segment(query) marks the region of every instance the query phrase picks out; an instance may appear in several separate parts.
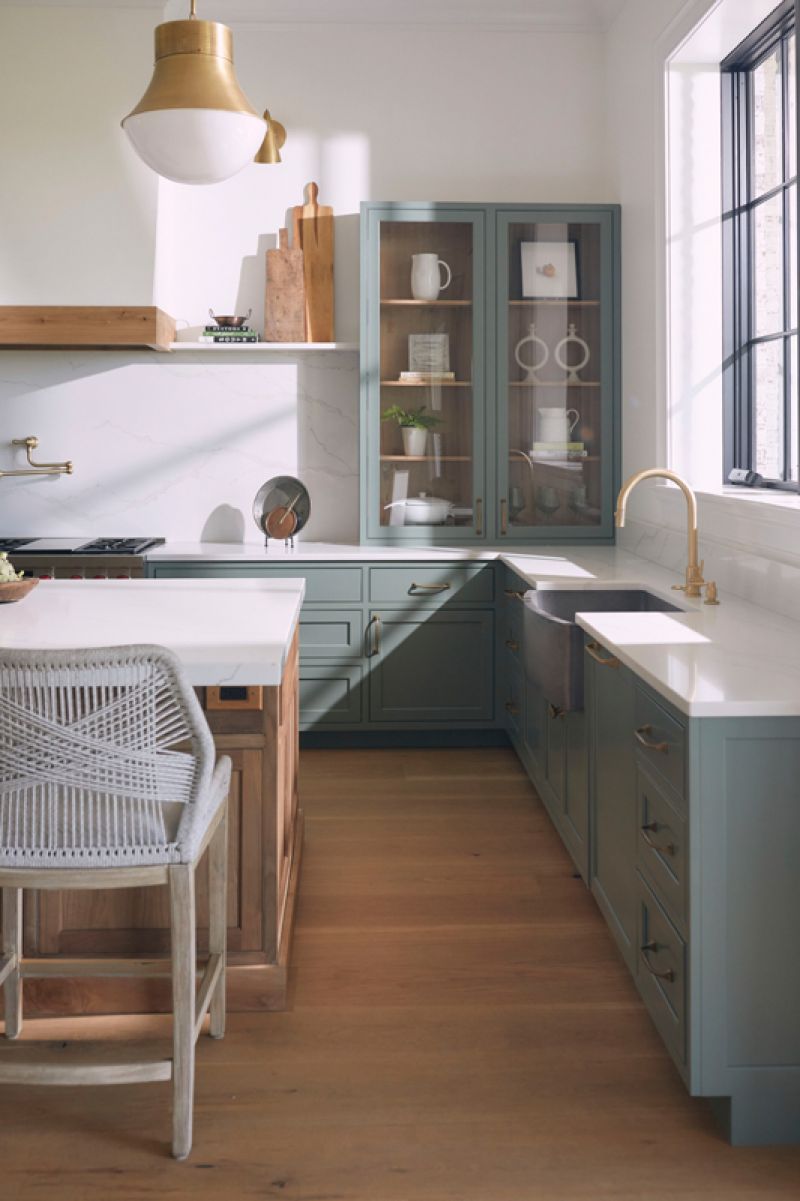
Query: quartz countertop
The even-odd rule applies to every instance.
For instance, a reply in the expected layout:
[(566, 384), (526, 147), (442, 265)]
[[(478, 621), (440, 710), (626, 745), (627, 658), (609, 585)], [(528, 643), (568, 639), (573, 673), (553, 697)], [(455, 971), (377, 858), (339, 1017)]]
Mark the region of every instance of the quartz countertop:
[(707, 606), (671, 589), (678, 577), (640, 557), (614, 547), (558, 546), (530, 550), (507, 547), (402, 548), (299, 542), (293, 551), (272, 543), (267, 550), (261, 544), (169, 543), (148, 553), (148, 559), (218, 562), (255, 562), (279, 565), (332, 561), (503, 561), (533, 587), (644, 587), (672, 601), (683, 611), (666, 613), (588, 613), (578, 618), (579, 624), (665, 699), (689, 717), (800, 717), (800, 623), (722, 592), (720, 607)]
[(0, 648), (90, 648), (146, 643), (166, 646), (177, 654), (193, 685), (278, 685), (297, 625), (305, 589), (304, 580), (155, 580), (44, 580), (21, 602), (0, 607)]

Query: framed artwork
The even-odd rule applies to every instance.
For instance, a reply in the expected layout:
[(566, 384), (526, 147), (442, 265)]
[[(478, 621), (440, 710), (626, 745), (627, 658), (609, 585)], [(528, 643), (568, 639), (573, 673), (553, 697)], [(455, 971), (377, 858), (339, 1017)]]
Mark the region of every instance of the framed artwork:
[(416, 373), (444, 374), (450, 372), (449, 349), (449, 336), (445, 334), (429, 334), (412, 334), (408, 336), (409, 354), (409, 372)]
[(523, 299), (579, 299), (579, 284), (577, 254), (577, 243), (573, 241), (553, 242), (521, 242), (522, 290)]

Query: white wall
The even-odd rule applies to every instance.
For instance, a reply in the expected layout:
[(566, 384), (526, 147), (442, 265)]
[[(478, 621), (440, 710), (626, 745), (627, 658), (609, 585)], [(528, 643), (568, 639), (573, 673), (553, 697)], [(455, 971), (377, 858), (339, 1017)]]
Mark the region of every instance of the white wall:
[(0, 44), (2, 48), (0, 150), (0, 304), (152, 304), (157, 192), (157, 179), (126, 148), (118, 123), (143, 91), (152, 50), (153, 10), (121, 9), (101, 12), (95, 7), (0, 7)]
[[(623, 476), (656, 464), (679, 471), (699, 490), (699, 525), (707, 578), (716, 578), (723, 588), (796, 617), (800, 556), (796, 535), (798, 500), (793, 497), (744, 497), (722, 488), (720, 86), (717, 64), (775, 7), (772, 0), (629, 0), (608, 36), (609, 133), (623, 214)], [(621, 544), (680, 573), (685, 563), (686, 507), (677, 488), (647, 483), (633, 493), (628, 526), (620, 535)]]
[[(12, 175), (11, 189), (0, 200), (0, 303), (149, 303), (153, 297), (188, 327), (204, 322), (207, 309), (254, 308), (258, 320), (263, 310), (264, 250), (311, 178), (337, 213), (337, 337), (351, 341), (358, 329), (358, 207), (361, 199), (534, 200), (590, 201), (614, 199), (604, 134), (602, 34), (584, 32), (504, 32), (439, 30), (234, 26), (239, 79), (255, 105), (266, 107), (289, 129), (283, 165), (249, 168), (235, 180), (202, 189), (155, 181), (126, 145), (117, 123), (143, 92), (151, 71), (154, 13), (17, 7), (0, 7), (3, 34), (12, 38), (13, 75), (0, 77), (1, 95), (18, 82), (28, 103), (14, 106), (14, 121), (4, 123), (4, 177)], [(327, 356), (328, 366), (256, 365), (252, 356), (222, 368), (202, 360), (156, 361), (151, 354), (129, 355), (4, 352), (0, 397), (0, 468), (17, 462), (7, 445), (11, 438), (36, 433), (48, 458), (73, 457), (76, 475), (52, 481), (0, 480), (0, 533), (152, 533), (191, 539), (220, 524), (258, 538), (248, 514), (250, 500), (264, 474), (296, 470), (310, 479), (317, 518), (309, 537), (356, 537), (358, 370), (356, 358)]]

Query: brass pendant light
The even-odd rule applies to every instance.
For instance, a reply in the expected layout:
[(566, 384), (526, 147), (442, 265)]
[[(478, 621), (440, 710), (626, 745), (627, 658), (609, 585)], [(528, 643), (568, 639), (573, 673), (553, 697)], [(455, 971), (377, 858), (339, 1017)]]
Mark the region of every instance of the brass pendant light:
[(233, 38), (230, 28), (218, 22), (196, 19), (196, 0), (191, 0), (190, 18), (161, 24), (155, 30), (155, 69), (150, 83), (140, 102), (121, 123), (139, 156), (163, 177), (185, 183), (214, 183), (231, 177), (250, 162), (265, 137), (266, 125), (238, 85), (233, 63)]
[(265, 110), (263, 116), (267, 124), (267, 131), (263, 141), (254, 159), (255, 164), (273, 164), (282, 162), (280, 150), (285, 143), (287, 134), (285, 127), (271, 117), (269, 110)]

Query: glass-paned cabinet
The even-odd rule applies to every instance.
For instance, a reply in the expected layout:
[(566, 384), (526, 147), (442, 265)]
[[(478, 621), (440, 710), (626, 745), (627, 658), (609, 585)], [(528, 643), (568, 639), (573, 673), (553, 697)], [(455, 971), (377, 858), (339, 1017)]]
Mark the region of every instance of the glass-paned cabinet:
[(473, 206), (369, 203), (362, 210), (362, 540), (385, 543), (509, 542), (613, 539), (613, 492), (618, 483), (618, 209), (614, 206)]

